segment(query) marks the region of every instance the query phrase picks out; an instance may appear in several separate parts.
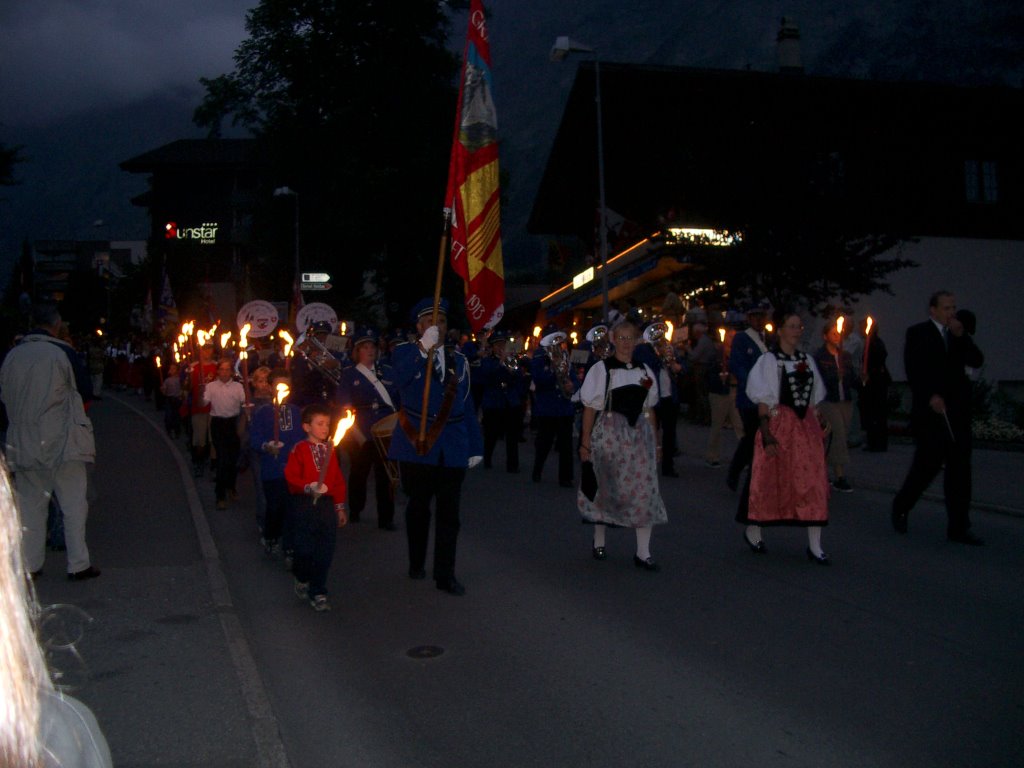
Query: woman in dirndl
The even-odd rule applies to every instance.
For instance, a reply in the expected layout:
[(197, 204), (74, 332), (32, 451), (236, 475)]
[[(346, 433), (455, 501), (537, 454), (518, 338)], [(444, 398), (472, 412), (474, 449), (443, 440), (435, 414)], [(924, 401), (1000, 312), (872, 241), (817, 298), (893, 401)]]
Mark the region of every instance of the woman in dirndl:
[(821, 546), (821, 528), (828, 523), (828, 485), (824, 446), (824, 434), (816, 407), (825, 397), (825, 385), (813, 359), (797, 347), (804, 332), (803, 320), (794, 310), (781, 310), (776, 313), (777, 346), (759, 358), (749, 376), (746, 389), (747, 396), (757, 405), (760, 424), (756, 437), (748, 506), (745, 517), (741, 511), (736, 520), (747, 525), (743, 537), (753, 553), (762, 554), (766, 551), (762, 536), (762, 526), (798, 526), (807, 528), (808, 537), (807, 558), (818, 565), (829, 565), (829, 560)]
[(650, 539), (653, 525), (667, 522), (667, 514), (658, 486), (659, 446), (653, 409), (659, 399), (653, 371), (645, 365), (633, 363), (632, 358), (639, 334), (639, 328), (630, 321), (620, 321), (611, 329), (611, 341), (614, 346), (614, 356), (594, 364), (587, 374), (580, 391), (583, 410), (580, 449), (581, 462), (592, 462), (597, 489), (581, 487), (577, 496), (578, 507), (584, 523), (594, 524), (592, 555), (597, 560), (606, 560), (605, 535), (607, 526), (635, 528), (637, 542), (634, 564), (639, 568), (656, 572), (660, 568), (650, 555)]

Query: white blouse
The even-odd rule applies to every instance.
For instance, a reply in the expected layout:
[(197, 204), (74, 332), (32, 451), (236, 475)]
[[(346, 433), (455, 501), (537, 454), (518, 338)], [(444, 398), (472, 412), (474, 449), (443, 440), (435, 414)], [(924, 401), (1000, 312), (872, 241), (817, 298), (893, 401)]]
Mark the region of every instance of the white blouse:
[[(651, 383), (644, 405), (645, 410), (656, 407), (658, 400), (658, 387), (652, 370), (645, 364), (635, 364), (630, 368), (613, 368), (610, 372), (610, 386), (613, 390), (619, 387), (640, 383), (645, 376)], [(604, 361), (598, 361), (589, 370), (580, 389), (580, 399), (584, 405), (598, 411), (603, 410), (605, 406), (605, 387), (608, 374)]]
[[(746, 387), (747, 397), (755, 404), (763, 403), (770, 408), (778, 405), (780, 400), (780, 365), (788, 372), (793, 372), (799, 362), (785, 360), (781, 361), (770, 351), (759, 357), (749, 375)], [(817, 404), (825, 398), (826, 390), (822, 377), (812, 357), (808, 355), (805, 360), (813, 375), (813, 387), (811, 395), (811, 404)]]

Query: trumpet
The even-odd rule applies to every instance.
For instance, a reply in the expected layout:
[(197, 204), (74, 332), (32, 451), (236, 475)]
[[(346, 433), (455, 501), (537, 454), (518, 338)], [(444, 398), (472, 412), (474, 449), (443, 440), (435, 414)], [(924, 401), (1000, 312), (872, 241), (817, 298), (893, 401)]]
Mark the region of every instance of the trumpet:
[(295, 349), (312, 368), (336, 385), (340, 383), (341, 371), (340, 362), (333, 356), (328, 348), (316, 337), (311, 325), (296, 344)]

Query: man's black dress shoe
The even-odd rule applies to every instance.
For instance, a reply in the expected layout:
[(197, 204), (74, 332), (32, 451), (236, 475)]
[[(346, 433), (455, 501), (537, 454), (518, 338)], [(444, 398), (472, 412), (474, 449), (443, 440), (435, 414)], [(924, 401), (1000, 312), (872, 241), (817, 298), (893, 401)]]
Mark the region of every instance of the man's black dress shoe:
[(436, 585), (439, 590), (443, 591), (455, 596), (461, 596), (465, 594), (465, 587), (453, 577), (448, 582), (437, 582)]
[(575, 487), (575, 483), (571, 480), (559, 480), (559, 486), (563, 488), (571, 488)]
[(636, 567), (652, 572), (656, 572), (660, 571), (660, 566), (654, 561), (652, 557), (648, 557), (646, 560), (642, 559), (638, 556), (634, 555), (634, 563)]
[(819, 556), (814, 554), (808, 546), (806, 552), (808, 559), (818, 565), (827, 566), (831, 565), (828, 556), (824, 552)]
[(68, 574), (68, 581), (78, 581), (90, 579), (101, 576), (101, 571), (91, 565), (87, 568), (77, 572)]
[(378, 528), (389, 531), (398, 531), (397, 525), (393, 522), (383, 522), (378, 524)]
[(420, 580), (425, 578), (426, 574), (424, 569), (418, 569), (410, 568), (409, 573), (409, 578), (416, 580)]
[(984, 546), (984, 540), (976, 536), (975, 536), (969, 532), (965, 532), (957, 534), (948, 534), (947, 539), (951, 542), (974, 546)]
[(891, 517), (892, 523), (894, 530), (898, 533), (903, 534), (907, 533), (908, 527), (908, 516), (906, 512), (900, 512), (893, 510)]
[(743, 538), (748, 547), (756, 554), (766, 554), (766, 547), (762, 539), (755, 543), (750, 541), (747, 537), (745, 530), (743, 533)]
[(592, 547), (592, 555), (595, 560), (601, 561), (606, 560), (607, 556), (606, 548), (603, 546), (599, 547)]

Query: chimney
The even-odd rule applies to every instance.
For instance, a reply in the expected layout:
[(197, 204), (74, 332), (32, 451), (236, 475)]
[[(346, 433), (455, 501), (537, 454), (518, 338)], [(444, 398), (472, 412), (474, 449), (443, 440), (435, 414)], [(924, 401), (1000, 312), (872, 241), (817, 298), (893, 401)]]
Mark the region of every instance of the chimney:
[(800, 51), (800, 34), (798, 25), (790, 18), (783, 17), (777, 37), (778, 64), (780, 73), (795, 74), (803, 74)]

